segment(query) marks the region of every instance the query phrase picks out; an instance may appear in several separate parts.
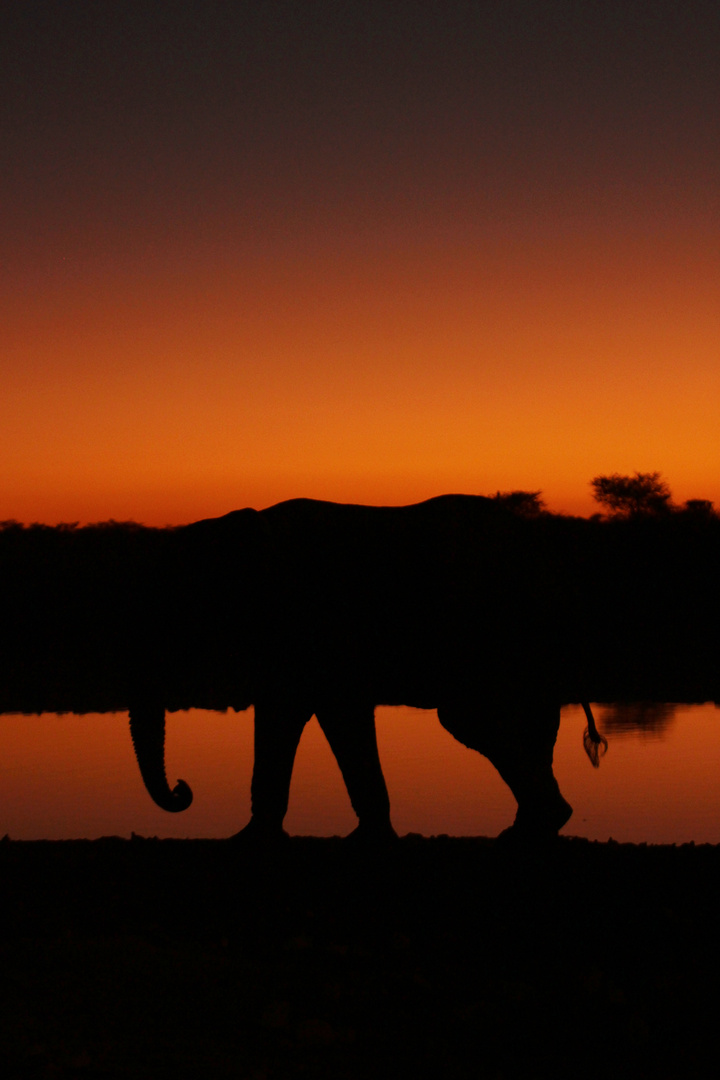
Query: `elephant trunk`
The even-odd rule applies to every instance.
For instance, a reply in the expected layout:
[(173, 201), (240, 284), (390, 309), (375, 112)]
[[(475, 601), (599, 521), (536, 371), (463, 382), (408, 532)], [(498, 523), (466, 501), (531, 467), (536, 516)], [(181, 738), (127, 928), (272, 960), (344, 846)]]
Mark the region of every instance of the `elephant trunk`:
[(165, 734), (165, 710), (162, 705), (148, 705), (136, 706), (130, 710), (130, 729), (133, 745), (143, 781), (150, 796), (157, 805), (169, 812), (179, 812), (188, 808), (192, 802), (193, 797), (191, 789), (185, 781), (179, 780), (173, 789), (169, 787), (166, 775), (164, 750)]

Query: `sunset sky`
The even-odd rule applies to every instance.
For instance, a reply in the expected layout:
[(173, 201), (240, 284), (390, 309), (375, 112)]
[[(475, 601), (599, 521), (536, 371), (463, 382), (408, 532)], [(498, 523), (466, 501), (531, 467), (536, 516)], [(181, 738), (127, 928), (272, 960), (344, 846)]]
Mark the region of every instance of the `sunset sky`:
[(179, 523), (297, 496), (375, 503), (408, 503), (449, 491), (541, 490), (553, 510), (592, 513), (589, 480), (598, 473), (661, 470), (677, 499), (720, 498), (720, 4), (693, 0), (387, 0), (383, 1), (23, 0), (0, 8), (0, 519), (50, 522), (133, 518), (151, 524)]

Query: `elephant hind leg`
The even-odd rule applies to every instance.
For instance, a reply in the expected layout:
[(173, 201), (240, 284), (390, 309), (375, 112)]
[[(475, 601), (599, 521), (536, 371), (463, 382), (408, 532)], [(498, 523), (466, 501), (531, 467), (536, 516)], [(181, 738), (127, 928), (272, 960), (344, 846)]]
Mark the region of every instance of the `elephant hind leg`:
[(317, 711), (317, 718), (338, 763), (354, 810), (358, 817), (359, 824), (354, 836), (360, 839), (390, 839), (396, 836), (391, 824), (389, 797), (378, 753), (373, 705), (349, 703), (341, 706), (327, 705)]
[(519, 806), (512, 829), (513, 836), (549, 836), (557, 834), (572, 814), (572, 808), (562, 796), (553, 772), (553, 755), (560, 717), (559, 705), (545, 703), (490, 701), (482, 709), (465, 704), (437, 709), (440, 722), (456, 738), (465, 745), (480, 752), (490, 760), (510, 788)]

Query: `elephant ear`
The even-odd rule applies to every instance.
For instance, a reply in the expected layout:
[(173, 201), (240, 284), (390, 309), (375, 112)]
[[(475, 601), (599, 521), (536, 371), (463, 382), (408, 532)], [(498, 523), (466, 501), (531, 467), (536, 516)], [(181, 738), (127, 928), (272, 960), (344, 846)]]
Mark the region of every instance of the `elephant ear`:
[(190, 787), (184, 780), (179, 780), (171, 791), (166, 776), (164, 751), (165, 735), (165, 711), (164, 706), (153, 704), (136, 706), (130, 710), (130, 730), (133, 744), (141, 775), (147, 790), (154, 802), (163, 809), (172, 813), (183, 811), (191, 805), (193, 797)]

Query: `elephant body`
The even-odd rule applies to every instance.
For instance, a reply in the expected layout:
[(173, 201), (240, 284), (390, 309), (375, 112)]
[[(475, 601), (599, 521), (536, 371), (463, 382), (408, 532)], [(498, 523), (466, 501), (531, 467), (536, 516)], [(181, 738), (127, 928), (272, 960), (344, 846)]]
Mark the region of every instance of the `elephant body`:
[[(570, 679), (560, 685), (554, 644), (561, 612), (550, 568), (538, 569), (544, 550), (526, 551), (526, 522), (487, 499), (469, 496), (444, 496), (410, 507), (366, 507), (294, 499), (255, 514), (245, 511), (189, 526), (183, 537), (186, 565), (194, 565), (199, 551), (205, 570), (197, 573), (195, 625), (213, 627), (205, 634), (204, 651), (224, 658), (207, 693), (224, 686), (225, 700), (239, 707), (255, 705), (255, 750), (251, 832), (279, 833), (286, 810), (293, 762), (304, 724), (315, 714), (338, 762), (363, 834), (390, 834), (389, 800), (377, 752), (374, 716), (375, 706), (399, 704), (438, 709), (439, 720), (458, 740), (490, 757), (518, 799), (518, 824), (557, 831), (571, 811), (560, 794), (551, 769), (562, 696), (577, 696)], [(214, 576), (249, 545), (261, 553), (252, 587), (241, 576), (223, 597), (223, 616), (200, 614), (209, 596), (219, 597), (225, 583)], [(251, 671), (256, 684), (242, 687), (246, 696), (231, 701), (239, 670)], [(132, 712), (136, 748), (150, 724), (137, 707)], [(183, 788), (163, 805), (182, 805), (187, 795)], [(256, 588), (260, 595), (247, 605), (247, 588)], [(243, 615), (249, 609), (256, 613), (252, 624)], [(178, 611), (173, 621), (180, 626), (185, 620)]]
[(407, 507), (367, 507), (300, 499), (166, 530), (119, 525), (59, 529), (7, 527), (0, 531), (0, 599), (5, 611), (0, 668), (0, 710), (40, 711), (130, 709), (132, 737), (145, 783), (155, 802), (169, 810), (184, 809), (192, 798), (186, 784), (169, 790), (164, 771), (164, 716), (169, 708), (256, 709), (251, 834), (281, 835), (296, 747), (305, 723), (315, 714), (336, 756), (363, 834), (391, 835), (389, 802), (376, 747), (374, 707), (400, 704), (437, 709), (440, 722), (461, 742), (489, 757), (518, 799), (515, 832), (555, 833), (572, 813), (553, 777), (552, 760), (562, 703), (593, 700), (717, 700), (718, 520), (699, 523), (679, 514), (654, 522), (597, 522), (546, 514), (524, 517), (495, 499), (451, 494)]

